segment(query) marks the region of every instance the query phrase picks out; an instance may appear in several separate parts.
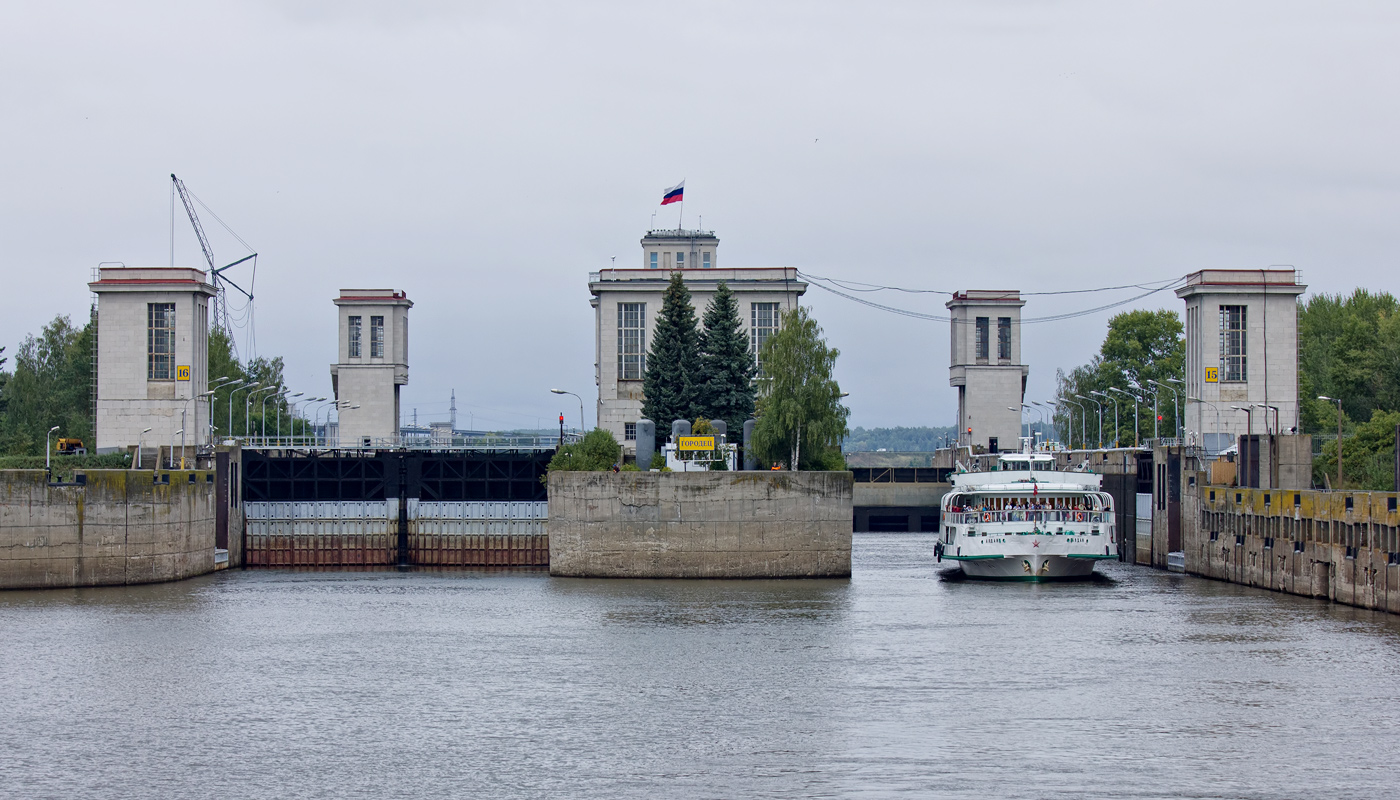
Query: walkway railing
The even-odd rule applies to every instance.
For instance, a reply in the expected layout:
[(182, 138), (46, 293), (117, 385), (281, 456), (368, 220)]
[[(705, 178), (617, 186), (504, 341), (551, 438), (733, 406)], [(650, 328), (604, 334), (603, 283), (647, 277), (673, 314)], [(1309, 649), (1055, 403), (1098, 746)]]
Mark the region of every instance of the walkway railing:
[[(299, 435), (282, 437), (268, 436), (237, 437), (225, 441), (235, 442), (247, 449), (320, 450), (357, 450), (364, 451), (387, 450), (553, 450), (559, 446), (559, 436), (455, 436), (451, 437), (403, 436), (349, 440), (334, 436)], [(563, 443), (578, 441), (581, 437), (577, 434), (565, 433)]]
[(969, 511), (947, 514), (947, 521), (952, 524), (1000, 523), (1011, 522), (1057, 523), (1107, 523), (1112, 521), (1113, 513), (1101, 511), (1047, 510), (1004, 510), (1002, 511)]

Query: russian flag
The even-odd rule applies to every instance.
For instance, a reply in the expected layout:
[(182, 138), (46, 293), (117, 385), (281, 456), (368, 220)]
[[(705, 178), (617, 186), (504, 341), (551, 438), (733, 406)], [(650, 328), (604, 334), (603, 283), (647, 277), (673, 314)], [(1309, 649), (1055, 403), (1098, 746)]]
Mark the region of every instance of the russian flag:
[(661, 205), (666, 205), (672, 203), (683, 201), (684, 179), (680, 184), (665, 191)]

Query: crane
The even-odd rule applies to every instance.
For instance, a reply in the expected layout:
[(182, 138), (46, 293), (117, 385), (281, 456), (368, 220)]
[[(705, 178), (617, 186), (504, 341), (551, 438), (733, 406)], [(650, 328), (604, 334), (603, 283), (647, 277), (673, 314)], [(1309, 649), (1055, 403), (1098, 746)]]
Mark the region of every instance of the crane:
[(209, 269), (209, 273), (215, 288), (214, 307), (211, 319), (214, 325), (225, 332), (229, 337), (230, 345), (235, 346), (225, 286), (231, 286), (246, 297), (251, 306), (254, 297), (251, 291), (245, 290), (224, 273), (231, 268), (255, 259), (258, 254), (254, 252), (222, 267), (217, 267), (213, 252), (197, 214), (190, 194), (181, 180), (173, 172), (170, 176), (175, 190), (179, 195), (191, 222)]

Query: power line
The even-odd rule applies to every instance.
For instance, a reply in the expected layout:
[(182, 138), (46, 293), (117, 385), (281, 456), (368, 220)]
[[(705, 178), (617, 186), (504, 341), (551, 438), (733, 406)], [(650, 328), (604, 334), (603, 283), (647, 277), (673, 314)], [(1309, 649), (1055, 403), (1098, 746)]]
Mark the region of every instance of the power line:
[[(848, 282), (875, 288), (859, 289), (849, 287), (834, 279), (811, 275), (798, 270), (798, 276), (809, 281), (811, 285), (860, 304), (898, 315), (935, 322), (954, 322), (951, 316), (925, 313), (882, 304), (850, 294), (824, 284), (831, 283), (849, 291), (871, 291), (890, 290), (914, 293), (933, 293), (951, 296), (955, 293), (939, 290), (921, 290), (879, 286), (857, 282)], [(1113, 287), (1100, 287), (1091, 289), (1025, 293), (1026, 296), (1039, 296), (1088, 293), (1136, 288), (1143, 289), (1143, 293), (1112, 303), (1062, 314), (1022, 319), (1021, 324), (1061, 321), (1097, 313), (1131, 303), (1162, 291), (1174, 288), (1184, 282), (1184, 276), (1161, 282), (1142, 284), (1131, 284)]]

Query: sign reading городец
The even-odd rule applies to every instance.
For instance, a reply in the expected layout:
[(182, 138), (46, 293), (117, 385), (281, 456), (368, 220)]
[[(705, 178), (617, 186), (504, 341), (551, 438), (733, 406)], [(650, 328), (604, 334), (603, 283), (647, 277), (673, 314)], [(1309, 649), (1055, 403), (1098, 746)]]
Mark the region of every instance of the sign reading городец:
[(707, 451), (715, 449), (715, 437), (711, 436), (681, 436), (678, 441), (678, 449), (682, 451)]

